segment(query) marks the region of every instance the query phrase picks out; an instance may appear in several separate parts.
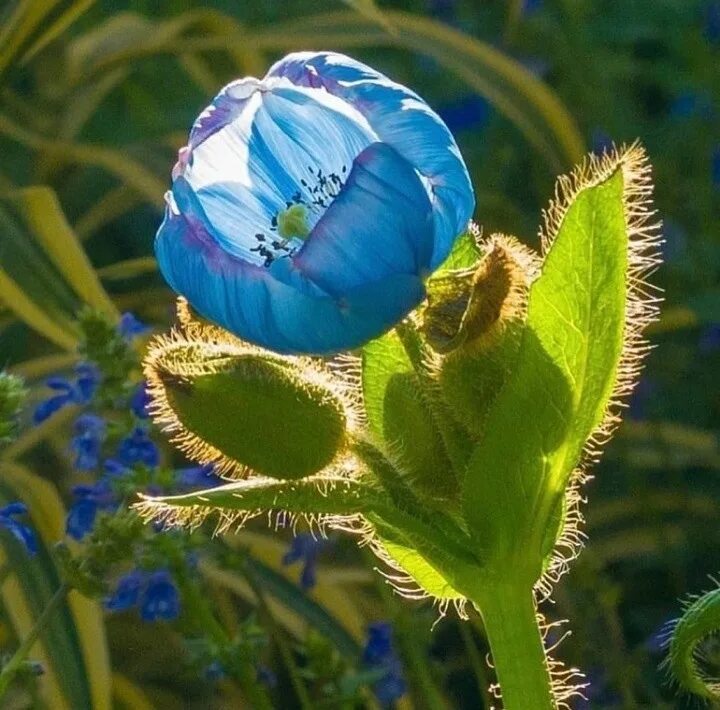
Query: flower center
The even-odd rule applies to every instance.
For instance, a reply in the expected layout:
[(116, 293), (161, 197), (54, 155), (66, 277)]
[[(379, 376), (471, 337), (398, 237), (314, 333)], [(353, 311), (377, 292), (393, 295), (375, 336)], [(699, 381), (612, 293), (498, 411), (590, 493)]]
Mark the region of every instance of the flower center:
[(285, 209), (280, 210), (272, 217), (269, 233), (258, 232), (254, 235), (257, 243), (249, 249), (263, 259), (263, 265), (268, 268), (277, 258), (293, 256), (309, 236), (313, 228), (336, 197), (340, 194), (347, 172), (347, 166), (343, 165), (340, 171), (326, 174), (322, 168), (307, 167), (310, 178), (301, 178), (299, 188), (286, 203)]

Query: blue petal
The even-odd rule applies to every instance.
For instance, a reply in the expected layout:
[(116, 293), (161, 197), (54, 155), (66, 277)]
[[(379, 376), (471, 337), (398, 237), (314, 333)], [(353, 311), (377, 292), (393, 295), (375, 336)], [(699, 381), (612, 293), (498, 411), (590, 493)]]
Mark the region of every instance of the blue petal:
[(135, 606), (138, 601), (141, 588), (145, 579), (145, 575), (137, 569), (120, 578), (117, 586), (113, 594), (104, 601), (105, 608), (112, 611), (125, 611)]
[(179, 616), (180, 604), (178, 592), (169, 574), (165, 571), (160, 571), (150, 577), (141, 602), (141, 617), (147, 621), (154, 621), (160, 619), (170, 620)]
[[(221, 108), (210, 114), (213, 119), (212, 131), (206, 130), (191, 136), (191, 152), (179, 174), (197, 194), (217, 242), (228, 252), (249, 262), (259, 264), (264, 261), (252, 248), (257, 246), (256, 234), (271, 235), (271, 221), (298, 194), (309, 203), (312, 197), (303, 183), (321, 171), (328, 175), (350, 165), (354, 159), (375, 137), (364, 118), (348, 104), (324, 91), (293, 86), (289, 81), (276, 79), (266, 84), (244, 85), (239, 99), (226, 89), (221, 92)], [(310, 228), (319, 219), (324, 209), (310, 211)], [(237, 105), (231, 111), (230, 104), (234, 101)]]
[(15, 537), (22, 545), (29, 554), (34, 555), (38, 552), (37, 540), (32, 528), (9, 517), (0, 517), (0, 527), (3, 527)]
[(28, 511), (27, 505), (25, 503), (18, 501), (14, 501), (1, 508), (0, 509), (0, 518), (13, 516), (26, 514)]
[[(384, 332), (420, 303), (425, 293), (421, 277), (414, 274), (398, 274), (349, 290), (342, 299), (336, 299), (323, 292), (297, 269), (289, 269), (281, 281), (264, 268), (251, 265), (223, 251), (215, 241), (199, 202), (181, 177), (175, 183), (174, 194), (181, 193), (183, 204), (180, 210), (175, 208), (171, 199), (155, 242), (156, 255), (163, 275), (173, 289), (186, 297), (192, 306), (203, 316), (247, 340), (279, 352), (329, 354), (356, 347)], [(278, 259), (273, 265), (291, 267), (290, 259)]]
[(366, 119), (381, 141), (390, 144), (427, 179), (427, 188), (432, 198), (436, 230), (436, 243), (432, 261), (433, 268), (439, 265), (448, 254), (456, 237), (465, 230), (474, 209), (474, 196), (468, 172), (454, 139), (442, 120), (418, 95), (368, 66), (341, 54), (326, 52), (300, 52), (289, 55), (272, 66), (267, 76), (286, 77), (298, 86), (321, 87), (352, 104)]
[(89, 498), (84, 498), (75, 502), (69, 510), (66, 522), (66, 533), (76, 540), (80, 540), (92, 530), (98, 510), (97, 502)]
[(432, 212), (428, 196), (414, 170), (393, 148), (381, 143), (374, 143), (359, 155), (340, 195), (336, 198), (293, 261), (304, 274), (328, 293), (341, 298), (352, 289), (400, 274), (419, 276), (429, 275), (433, 246), (433, 225)]
[(72, 394), (59, 394), (44, 401), (39, 404), (34, 411), (33, 416), (33, 423), (39, 424), (51, 417), (55, 413), (72, 402)]

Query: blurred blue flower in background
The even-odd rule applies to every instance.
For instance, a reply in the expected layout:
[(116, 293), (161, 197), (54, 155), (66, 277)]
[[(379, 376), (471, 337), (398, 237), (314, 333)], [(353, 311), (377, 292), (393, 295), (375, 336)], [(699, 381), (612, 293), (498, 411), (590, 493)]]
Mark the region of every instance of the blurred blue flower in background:
[(97, 415), (89, 414), (82, 414), (76, 421), (74, 427), (74, 435), (71, 440), (70, 445), (71, 450), (76, 454), (75, 466), (78, 470), (85, 471), (93, 470), (98, 466), (102, 446), (106, 433), (106, 421)]
[(135, 315), (129, 312), (126, 312), (122, 314), (117, 327), (118, 333), (127, 340), (130, 340), (149, 331), (151, 329), (135, 317)]
[(715, 147), (712, 154), (711, 163), (711, 174), (712, 184), (716, 187), (720, 187), (720, 145)]
[(213, 487), (224, 483), (223, 479), (216, 474), (213, 464), (188, 467), (175, 470), (175, 484), (178, 490), (198, 489), (203, 489)]
[(76, 540), (81, 540), (92, 531), (98, 512), (106, 510), (114, 510), (118, 504), (117, 496), (106, 478), (102, 478), (92, 485), (81, 485), (73, 487), (72, 492), (74, 500), (68, 511), (66, 522), (66, 533)]
[(40, 403), (36, 408), (33, 414), (34, 423), (39, 424), (67, 405), (74, 404), (84, 405), (91, 401), (100, 382), (100, 373), (95, 365), (88, 363), (80, 363), (75, 368), (76, 378), (72, 381), (63, 377), (51, 377), (46, 381), (46, 385), (57, 393)]
[(13, 535), (23, 546), (28, 553), (32, 555), (36, 554), (38, 550), (37, 540), (34, 532), (27, 524), (19, 522), (16, 518), (27, 514), (27, 506), (21, 502), (11, 502), (0, 509), (0, 529), (4, 529)]
[(289, 565), (297, 562), (302, 561), (303, 565), (300, 578), (300, 585), (302, 589), (307, 590), (315, 586), (316, 582), (316, 578), (317, 558), (322, 549), (328, 544), (327, 540), (315, 537), (309, 533), (301, 533), (293, 537), (289, 550), (282, 558), (283, 565)]
[(478, 130), (484, 127), (488, 122), (492, 113), (491, 105), (485, 98), (478, 94), (469, 94), (457, 101), (438, 108), (438, 113), (450, 130), (455, 133), (471, 129)]
[(391, 625), (387, 622), (376, 622), (368, 626), (368, 637), (363, 652), (363, 662), (368, 668), (384, 670), (385, 674), (373, 684), (373, 690), (381, 705), (390, 705), (407, 692), (407, 685), (403, 676), (401, 662), (393, 647), (392, 640), (393, 633)]
[(705, 16), (705, 36), (711, 44), (720, 44), (720, 1), (714, 0), (708, 4)]
[(457, 236), (465, 230), (474, 208), (474, 197), (467, 170), (449, 129), (418, 95), (365, 65), (338, 53), (292, 53), (274, 65), (264, 79), (245, 78), (227, 85), (194, 123), (187, 146), (180, 151), (163, 221), (154, 244), (161, 271), (171, 286), (205, 316), (245, 339), (277, 351), (325, 354), (355, 347), (387, 330), (421, 302), (425, 294), (424, 279), (446, 258)]
[(120, 578), (113, 594), (104, 601), (105, 608), (111, 611), (124, 611), (139, 606), (141, 618), (146, 621), (171, 620), (178, 617), (180, 610), (180, 601), (178, 591), (168, 570), (163, 569), (150, 573), (136, 569), (126, 574)]
[(604, 129), (597, 127), (592, 131), (591, 140), (591, 149), (594, 154), (600, 156), (609, 151), (612, 150), (613, 144), (612, 138), (610, 136)]
[(125, 466), (132, 466), (138, 463), (143, 464), (151, 468), (155, 468), (159, 463), (160, 456), (158, 447), (150, 438), (147, 431), (142, 427), (136, 427), (131, 433), (120, 441), (118, 447), (116, 456), (119, 463)]
[(149, 417), (149, 413), (147, 408), (150, 403), (150, 397), (147, 391), (147, 385), (145, 381), (142, 381), (136, 388), (129, 402), (129, 406), (134, 415), (141, 419), (145, 419)]
[(702, 354), (710, 354), (720, 350), (720, 323), (711, 323), (704, 328), (701, 333), (698, 348)]

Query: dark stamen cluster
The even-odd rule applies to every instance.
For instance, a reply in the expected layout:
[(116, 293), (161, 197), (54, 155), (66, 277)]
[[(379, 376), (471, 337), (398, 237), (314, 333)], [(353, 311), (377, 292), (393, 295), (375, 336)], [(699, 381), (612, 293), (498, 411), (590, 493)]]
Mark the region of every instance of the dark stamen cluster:
[[(339, 173), (333, 172), (326, 175), (322, 168), (315, 168), (308, 166), (308, 170), (312, 176), (312, 180), (301, 179), (300, 182), (307, 194), (305, 195), (299, 190), (294, 193), (290, 200), (286, 200), (286, 210), (296, 205), (303, 205), (311, 211), (324, 211), (340, 193), (347, 171), (347, 166), (343, 165)], [(255, 234), (255, 238), (258, 243), (250, 249), (264, 259), (263, 266), (268, 267), (278, 258), (292, 256), (297, 249), (288, 246), (288, 240), (281, 237), (276, 237), (260, 232)], [(279, 213), (271, 218), (270, 232), (278, 233)]]

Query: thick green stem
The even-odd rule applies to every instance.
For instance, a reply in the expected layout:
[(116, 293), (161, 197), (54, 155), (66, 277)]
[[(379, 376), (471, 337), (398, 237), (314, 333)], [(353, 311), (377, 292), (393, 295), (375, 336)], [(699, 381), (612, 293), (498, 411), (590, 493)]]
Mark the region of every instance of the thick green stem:
[(55, 611), (65, 599), (70, 586), (64, 582), (58, 589), (48, 603), (25, 638), (0, 673), (0, 700), (4, 697), (13, 679), (24, 662), (38, 639), (47, 623)]
[(492, 658), (499, 683), (505, 710), (556, 710), (547, 659), (537, 618), (532, 590), (524, 585), (502, 582), (495, 585), (484, 585), (474, 600), (480, 609), (491, 649)]

